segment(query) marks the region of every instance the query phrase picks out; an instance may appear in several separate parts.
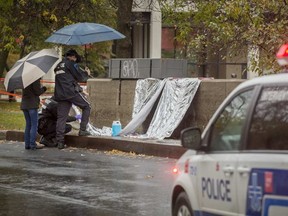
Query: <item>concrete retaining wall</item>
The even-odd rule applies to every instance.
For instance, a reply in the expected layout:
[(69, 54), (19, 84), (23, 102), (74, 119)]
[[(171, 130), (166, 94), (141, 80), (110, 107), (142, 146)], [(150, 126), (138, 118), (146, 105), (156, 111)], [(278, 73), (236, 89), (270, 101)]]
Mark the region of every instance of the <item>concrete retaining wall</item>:
[(180, 77), (187, 77), (187, 60), (181, 59), (172, 59), (138, 58), (132, 58), (134, 59), (128, 58), (130, 59), (111, 59), (109, 62), (109, 78), (117, 79), (121, 78), (122, 79), (140, 79), (152, 77), (155, 78)]
[[(105, 126), (111, 127), (113, 120), (120, 120), (123, 127), (129, 123), (131, 119), (134, 100), (134, 93), (136, 85), (136, 80), (124, 80), (100, 79), (89, 79), (87, 85), (92, 108), (92, 111), (90, 121), (95, 127), (101, 128)], [(202, 81), (193, 101), (183, 120), (173, 134), (171, 138), (179, 138), (181, 130), (190, 126), (197, 126), (203, 129), (212, 115), (228, 94), (239, 84), (244, 81), (238, 79), (236, 80), (219, 79), (215, 80), (204, 80)], [(153, 117), (153, 113), (151, 113), (143, 124), (139, 132), (144, 132), (147, 128), (152, 117)]]

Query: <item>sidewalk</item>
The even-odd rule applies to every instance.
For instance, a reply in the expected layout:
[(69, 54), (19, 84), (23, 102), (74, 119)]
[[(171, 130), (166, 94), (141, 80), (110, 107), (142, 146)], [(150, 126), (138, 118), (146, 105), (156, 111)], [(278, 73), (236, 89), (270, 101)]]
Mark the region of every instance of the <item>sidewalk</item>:
[[(129, 152), (133, 152), (137, 154), (151, 155), (153, 156), (173, 158), (177, 159), (187, 150), (182, 147), (179, 140), (150, 140), (152, 139), (147, 140), (132, 138), (119, 137), (97, 136), (80, 137), (75, 135), (65, 135), (65, 141), (68, 147), (86, 148), (91, 149), (95, 149), (105, 151), (109, 151), (115, 149), (120, 151)], [(0, 131), (0, 140), (15, 141), (24, 142), (24, 131)]]

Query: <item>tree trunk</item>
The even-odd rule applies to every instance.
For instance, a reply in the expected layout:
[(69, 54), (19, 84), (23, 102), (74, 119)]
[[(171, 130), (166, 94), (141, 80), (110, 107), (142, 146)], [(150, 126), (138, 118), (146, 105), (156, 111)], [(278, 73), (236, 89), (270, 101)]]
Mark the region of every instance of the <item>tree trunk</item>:
[(0, 77), (3, 77), (4, 71), (6, 67), (7, 69), (7, 60), (9, 52), (10, 51), (4, 50), (2, 51), (0, 51)]
[(132, 14), (132, 10), (133, 0), (128, 0), (122, 1), (124, 0), (118, 0), (117, 20), (117, 24), (119, 32), (120, 32), (127, 37), (125, 39), (121, 39), (116, 41), (116, 50), (115, 55), (116, 53), (116, 58), (131, 58), (132, 56), (132, 43), (131, 34), (130, 23)]

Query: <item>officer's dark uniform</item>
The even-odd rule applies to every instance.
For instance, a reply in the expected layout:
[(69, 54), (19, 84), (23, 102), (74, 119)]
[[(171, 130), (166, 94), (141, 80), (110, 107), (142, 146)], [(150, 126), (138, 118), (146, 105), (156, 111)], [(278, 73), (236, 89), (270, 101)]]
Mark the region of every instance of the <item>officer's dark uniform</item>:
[[(57, 107), (58, 103), (52, 98), (47, 98), (42, 105), (41, 110), (38, 116), (39, 116), (38, 121), (38, 127), (37, 132), (42, 136), (39, 143), (43, 144), (48, 147), (55, 147), (57, 146), (56, 137), (56, 132), (57, 112)], [(73, 127), (69, 124), (65, 124), (65, 134), (71, 131)], [(67, 121), (68, 122), (76, 121), (76, 118), (73, 116), (68, 116)]]
[[(69, 111), (72, 105), (73, 104), (79, 107), (82, 111), (82, 117), (81, 119), (79, 135), (88, 135), (90, 134), (86, 131), (86, 127), (89, 121), (90, 111), (91, 109), (90, 104), (86, 98), (81, 92), (82, 88), (79, 86), (78, 82), (86, 82), (89, 77), (87, 72), (79, 68), (77, 63), (66, 58), (64, 58), (56, 67), (54, 70), (55, 74), (55, 88), (54, 95), (55, 99), (58, 103), (57, 116), (56, 133), (56, 137), (58, 148), (60, 149), (64, 148), (64, 138), (65, 126)], [(65, 57), (70, 56), (74, 56), (78, 59), (80, 57), (75, 50), (69, 50), (65, 55)]]

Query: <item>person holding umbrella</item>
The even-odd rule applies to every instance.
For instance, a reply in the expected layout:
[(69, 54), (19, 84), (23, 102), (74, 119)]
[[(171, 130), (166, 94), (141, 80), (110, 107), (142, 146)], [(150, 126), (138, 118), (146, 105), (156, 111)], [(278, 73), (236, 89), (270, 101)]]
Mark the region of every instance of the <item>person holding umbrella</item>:
[(25, 88), (23, 90), (22, 94), (22, 98), (20, 108), (23, 111), (26, 123), (24, 137), (25, 145), (25, 149), (29, 149), (34, 150), (42, 148), (42, 147), (36, 145), (37, 126), (38, 118), (38, 110), (40, 103), (40, 95), (44, 93), (47, 89), (45, 86), (41, 86), (40, 79), (38, 79)]
[(39, 51), (33, 51), (24, 57), (18, 60), (13, 66), (10, 71), (8, 71), (5, 77), (4, 84), (7, 92), (15, 91), (13, 90), (18, 89), (23, 89), (23, 93), (22, 98), (20, 109), (23, 110), (26, 122), (25, 131), (25, 149), (36, 149), (37, 147), (35, 143), (37, 129), (38, 107), (39, 109), (40, 100), (39, 96), (46, 91), (46, 87), (41, 87), (40, 79), (46, 74), (60, 61), (59, 56), (55, 49), (43, 49)]
[(65, 131), (65, 127), (69, 112), (73, 104), (77, 106), (82, 110), (82, 114), (79, 133), (79, 136), (86, 136), (91, 135), (86, 129), (89, 119), (91, 107), (86, 97), (83, 93), (83, 90), (80, 86), (78, 82), (86, 82), (90, 75), (90, 71), (87, 66), (84, 71), (80, 68), (78, 64), (81, 60), (80, 56), (75, 50), (71, 49), (66, 52), (62, 61), (58, 64), (54, 70), (55, 74), (55, 88), (54, 95), (55, 99), (58, 103), (57, 112), (56, 135), (56, 140), (58, 149), (62, 149), (65, 147), (64, 142)]

